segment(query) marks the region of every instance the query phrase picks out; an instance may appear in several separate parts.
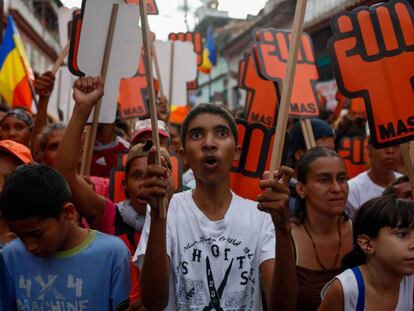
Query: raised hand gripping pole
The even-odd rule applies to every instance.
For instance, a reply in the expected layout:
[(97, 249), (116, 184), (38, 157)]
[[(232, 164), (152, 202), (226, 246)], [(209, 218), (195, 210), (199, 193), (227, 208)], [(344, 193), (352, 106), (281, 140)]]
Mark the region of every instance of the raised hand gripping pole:
[[(90, 171), (94, 145), (96, 137), (97, 129), (102, 99), (96, 105), (94, 111), (93, 119), (93, 123), (87, 127), (83, 151), (81, 167), (80, 171), (82, 175), (89, 175)], [(101, 75), (104, 82), (105, 82), (112, 46), (114, 36), (115, 26), (116, 25), (119, 6), (118, 4), (113, 4), (112, 9), (105, 47), (104, 55), (101, 67)]]
[[(151, 52), (150, 33), (147, 15), (146, 0), (139, 0), (139, 5), (140, 9), (142, 32), (143, 36), (144, 54), (144, 59), (147, 82), (149, 98), (150, 118), (151, 116), (152, 135), (153, 143), (156, 147), (157, 151), (155, 159), (155, 163), (159, 165), (161, 164), (160, 149), (160, 144), (158, 130), (157, 114), (155, 93), (152, 67), (151, 56)], [(158, 203), (159, 209), (159, 215), (161, 219), (166, 219), (167, 213), (166, 206), (164, 198), (160, 198)]]
[(274, 178), (274, 172), (276, 168), (280, 167), (282, 159), (283, 148), (285, 140), (286, 131), (289, 112), (289, 108), (292, 92), (296, 68), (298, 53), (302, 37), (304, 20), (306, 9), (307, 0), (298, 0), (295, 12), (292, 31), (292, 39), (289, 51), (286, 71), (286, 82), (284, 80), (281, 98), (280, 109), (277, 122), (270, 167), (269, 172), (270, 178)]

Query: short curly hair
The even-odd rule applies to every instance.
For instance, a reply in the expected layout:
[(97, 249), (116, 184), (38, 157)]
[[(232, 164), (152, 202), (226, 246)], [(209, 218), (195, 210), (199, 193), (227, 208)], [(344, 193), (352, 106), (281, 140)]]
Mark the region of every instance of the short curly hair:
[(209, 103), (205, 103), (207, 104), (202, 104), (198, 105), (191, 110), (186, 117), (183, 123), (181, 131), (181, 135), (183, 148), (185, 148), (185, 138), (187, 134), (190, 122), (194, 119), (199, 115), (204, 113), (209, 114), (218, 115), (222, 117), (227, 121), (234, 138), (236, 146), (238, 142), (238, 138), (237, 127), (236, 122), (234, 118), (228, 110), (222, 106), (215, 104)]

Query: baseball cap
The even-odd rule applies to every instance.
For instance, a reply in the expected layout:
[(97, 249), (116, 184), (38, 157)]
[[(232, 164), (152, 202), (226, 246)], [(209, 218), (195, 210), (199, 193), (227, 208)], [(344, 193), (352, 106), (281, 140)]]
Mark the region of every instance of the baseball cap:
[(24, 145), (11, 140), (1, 140), (0, 143), (0, 151), (2, 151), (11, 155), (22, 162), (24, 164), (30, 164), (34, 162), (30, 150), (25, 146)]
[[(302, 149), (306, 149), (306, 145), (303, 134), (300, 122), (297, 122), (289, 132), (290, 140), (289, 150), (288, 153), (288, 157), (292, 156), (297, 150)], [(334, 130), (330, 127), (328, 123), (320, 119), (311, 119), (311, 125), (313, 130), (314, 136), (316, 140), (323, 137), (334, 137), (335, 135)]]
[[(131, 143), (135, 142), (140, 135), (146, 132), (152, 132), (152, 130), (151, 119), (144, 119), (146, 120), (141, 120), (136, 123), (135, 131), (136, 129), (136, 131), (134, 135), (133, 135), (131, 139)], [(167, 126), (165, 122), (161, 120), (158, 120), (158, 131), (159, 135), (168, 138), (170, 138), (169, 132)]]

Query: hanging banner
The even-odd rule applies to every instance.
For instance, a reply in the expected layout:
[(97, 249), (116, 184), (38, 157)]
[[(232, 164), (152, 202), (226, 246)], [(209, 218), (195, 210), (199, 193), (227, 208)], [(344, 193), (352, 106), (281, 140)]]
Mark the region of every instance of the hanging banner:
[(341, 93), (350, 98), (362, 97), (365, 102), (373, 145), (377, 148), (401, 144), (414, 139), (414, 105), (409, 104), (414, 100), (413, 84), (414, 68), (414, 12), (409, 2), (402, 0), (393, 0), (386, 3), (381, 3), (371, 7), (359, 7), (350, 12), (341, 12), (332, 19), (333, 38), (328, 42), (334, 70)]
[[(319, 78), (319, 76), (315, 60), (312, 41), (309, 35), (304, 33), (302, 37), (302, 43), (299, 51), (295, 77), (292, 94), (291, 102), (289, 112), (289, 116), (293, 118), (306, 118), (319, 117), (320, 113), (320, 105), (316, 88), (316, 84)], [(291, 37), (291, 31), (270, 28), (268, 29), (256, 29), (253, 31), (254, 41), (252, 47), (259, 73), (262, 78), (276, 83), (281, 91), (285, 79), (288, 56), (288, 48)]]

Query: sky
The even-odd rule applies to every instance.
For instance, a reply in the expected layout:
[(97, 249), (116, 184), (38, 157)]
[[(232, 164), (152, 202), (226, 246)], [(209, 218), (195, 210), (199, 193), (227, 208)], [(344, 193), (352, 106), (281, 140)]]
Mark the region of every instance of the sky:
[[(184, 13), (177, 8), (183, 5), (184, 0), (157, 0), (156, 2), (160, 12), (160, 15), (156, 16), (150, 16), (149, 21), (151, 30), (156, 33), (157, 38), (162, 39), (167, 39), (168, 33), (173, 32), (186, 31), (186, 27), (184, 21)], [(219, 9), (225, 11), (229, 12), (230, 17), (245, 18), (249, 14), (256, 15), (264, 6), (267, 0), (219, 0)], [(75, 6), (80, 7), (81, 3), (81, 0), (61, 0), (64, 5), (71, 7)], [(193, 11), (202, 4), (200, 0), (188, 0), (188, 4), (191, 10)], [(194, 24), (193, 14), (190, 13), (189, 19), (190, 29)]]

